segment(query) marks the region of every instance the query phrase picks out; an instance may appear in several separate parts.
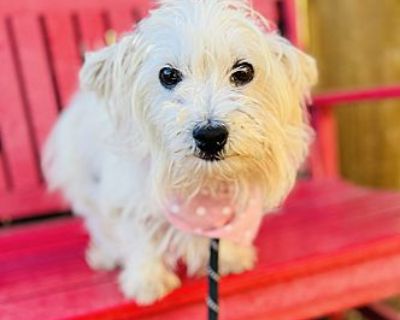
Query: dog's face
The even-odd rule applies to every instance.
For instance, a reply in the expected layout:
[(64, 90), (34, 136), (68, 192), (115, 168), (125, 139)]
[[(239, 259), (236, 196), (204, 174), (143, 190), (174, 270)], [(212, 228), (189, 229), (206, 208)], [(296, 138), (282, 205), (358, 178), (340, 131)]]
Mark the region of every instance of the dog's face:
[(310, 131), (304, 109), (304, 100), (310, 87), (316, 80), (316, 71), (314, 61), (275, 33), (267, 31), (269, 25), (250, 9), (244, 1), (234, 0), (168, 0), (162, 2), (159, 8), (141, 22), (133, 33), (127, 35), (116, 44), (88, 56), (81, 74), (81, 80), (84, 86), (97, 92), (99, 96), (107, 100), (115, 117), (136, 132), (126, 133), (135, 137), (135, 145), (145, 154), (150, 155), (157, 183), (193, 193), (204, 185), (234, 184), (241, 195), (251, 185), (259, 184), (267, 194), (266, 206), (275, 206), (292, 186), (298, 167), (305, 157), (310, 137)]

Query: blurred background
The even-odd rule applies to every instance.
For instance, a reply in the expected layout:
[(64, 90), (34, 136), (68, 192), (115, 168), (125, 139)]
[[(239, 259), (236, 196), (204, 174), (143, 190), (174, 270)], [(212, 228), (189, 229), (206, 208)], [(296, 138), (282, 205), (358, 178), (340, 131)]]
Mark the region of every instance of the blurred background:
[[(320, 76), (317, 92), (345, 89), (363, 88), (372, 86), (400, 84), (400, 0), (333, 0), (302, 0), (298, 2), (301, 13), (299, 17), (300, 37), (305, 47), (317, 58)], [(363, 185), (383, 188), (400, 189), (400, 100), (387, 100), (382, 102), (364, 102), (335, 108), (335, 114), (337, 119), (339, 140), (339, 157), (341, 174), (347, 179)]]

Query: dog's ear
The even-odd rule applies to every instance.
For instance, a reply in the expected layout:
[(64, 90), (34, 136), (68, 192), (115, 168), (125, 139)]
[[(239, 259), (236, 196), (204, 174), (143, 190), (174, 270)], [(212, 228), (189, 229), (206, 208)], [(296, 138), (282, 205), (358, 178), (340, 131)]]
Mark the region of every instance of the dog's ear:
[(127, 82), (134, 72), (140, 61), (138, 51), (138, 44), (134, 34), (130, 34), (123, 37), (121, 40), (114, 44), (94, 52), (90, 52), (85, 55), (85, 60), (79, 76), (80, 80), (80, 85), (82, 89), (96, 92), (97, 95), (103, 98), (108, 97), (111, 95), (114, 89), (120, 90), (123, 85), (127, 86)]
[(79, 75), (80, 81), (80, 85), (82, 89), (96, 92), (99, 96), (103, 97), (109, 95), (110, 91), (111, 81), (111, 75), (113, 71), (113, 57), (115, 53), (116, 49), (116, 44), (106, 47), (94, 52), (90, 52), (85, 54), (84, 63)]
[(314, 58), (292, 45), (289, 41), (278, 35), (273, 35), (272, 47), (274, 52), (277, 56), (279, 61), (283, 64), (290, 80), (299, 93), (306, 97), (307, 97), (312, 86), (316, 84), (318, 80), (318, 74), (316, 62)]

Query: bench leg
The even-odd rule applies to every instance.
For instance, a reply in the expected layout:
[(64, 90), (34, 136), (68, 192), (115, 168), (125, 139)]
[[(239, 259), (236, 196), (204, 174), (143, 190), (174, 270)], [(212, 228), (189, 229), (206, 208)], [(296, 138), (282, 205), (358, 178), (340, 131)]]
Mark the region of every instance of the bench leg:
[(367, 319), (376, 320), (400, 320), (400, 313), (395, 311), (393, 308), (382, 303), (374, 303), (369, 305), (359, 308), (358, 309), (363, 316)]
[(345, 312), (343, 311), (339, 311), (341, 312), (336, 312), (327, 316), (316, 319), (314, 320), (345, 320)]

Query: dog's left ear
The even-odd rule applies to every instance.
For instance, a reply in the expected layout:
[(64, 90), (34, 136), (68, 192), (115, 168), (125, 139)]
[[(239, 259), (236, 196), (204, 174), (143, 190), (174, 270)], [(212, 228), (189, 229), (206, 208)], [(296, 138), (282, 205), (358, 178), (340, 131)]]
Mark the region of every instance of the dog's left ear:
[(272, 47), (279, 60), (284, 66), (289, 78), (294, 86), (298, 91), (301, 94), (305, 97), (307, 97), (312, 86), (316, 84), (318, 80), (318, 74), (316, 62), (314, 58), (292, 45), (289, 41), (278, 35), (273, 35)]
[(79, 76), (81, 89), (93, 91), (101, 98), (108, 98), (112, 93), (114, 89), (120, 90), (127, 85), (134, 73), (141, 60), (139, 57), (138, 42), (134, 34), (130, 34), (125, 36), (115, 44), (109, 46), (94, 52), (86, 53), (85, 60)]

